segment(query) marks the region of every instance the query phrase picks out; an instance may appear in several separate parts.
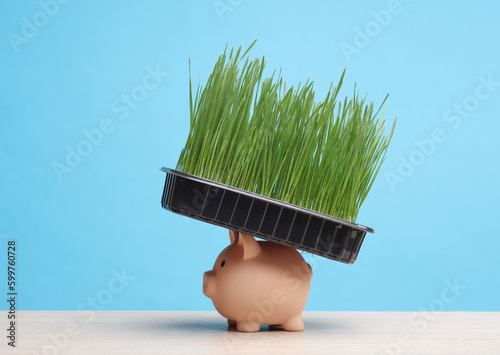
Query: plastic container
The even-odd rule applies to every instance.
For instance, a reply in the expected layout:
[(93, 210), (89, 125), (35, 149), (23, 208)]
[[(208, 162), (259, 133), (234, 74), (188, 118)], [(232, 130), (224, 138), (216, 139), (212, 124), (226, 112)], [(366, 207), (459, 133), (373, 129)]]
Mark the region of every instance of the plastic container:
[(365, 236), (367, 232), (374, 233), (371, 228), (277, 200), (168, 168), (161, 168), (167, 174), (161, 204), (166, 210), (274, 242), (289, 245), (295, 248), (334, 260), (349, 264), (353, 263), (356, 259)]

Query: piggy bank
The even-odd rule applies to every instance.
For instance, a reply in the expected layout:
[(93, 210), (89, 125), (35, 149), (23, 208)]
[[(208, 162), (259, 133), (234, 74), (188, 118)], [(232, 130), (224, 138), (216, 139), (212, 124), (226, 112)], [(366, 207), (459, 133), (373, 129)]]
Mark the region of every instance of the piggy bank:
[(205, 272), (203, 280), (203, 293), (212, 300), (217, 311), (228, 320), (228, 324), (236, 327), (238, 331), (249, 332), (259, 331), (262, 325), (281, 325), (286, 331), (300, 331), (304, 329), (302, 313), (308, 298), (312, 276), (312, 269), (305, 261), (301, 254), (291, 247), (267, 241), (256, 241), (252, 236), (241, 233), (229, 231), (231, 244), (222, 251), (215, 262), (213, 270)]

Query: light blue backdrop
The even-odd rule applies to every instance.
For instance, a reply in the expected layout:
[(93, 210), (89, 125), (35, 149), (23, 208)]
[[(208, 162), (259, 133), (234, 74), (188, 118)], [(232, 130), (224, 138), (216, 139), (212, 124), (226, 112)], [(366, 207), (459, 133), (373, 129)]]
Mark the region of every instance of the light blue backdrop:
[(0, 283), (3, 295), (6, 290), (6, 242), (17, 239), (18, 305), (21, 309), (192, 310), (213, 310), (212, 302), (201, 293), (202, 273), (211, 268), (217, 255), (229, 243), (226, 230), (169, 213), (159, 206), (165, 175), (157, 169), (163, 166), (174, 167), (188, 133), (188, 57), (192, 61), (193, 76), (205, 81), (224, 46), (246, 46), (258, 39), (251, 56), (266, 55), (269, 71), (280, 68), (290, 84), (314, 78), (318, 97), (324, 96), (331, 81), (336, 81), (346, 66), (345, 94), (350, 94), (356, 81), (360, 91), (378, 104), (389, 91), (387, 119), (398, 116), (398, 124), (386, 161), (357, 221), (374, 228), (377, 233), (367, 236), (355, 265), (307, 256), (315, 271), (307, 310), (476, 311), (500, 311), (500, 240), (496, 225), (499, 216), (500, 46), (500, 5), (492, 2), (420, 1), (401, 0), (360, 2), (300, 1), (70, 1), (64, 4), (43, 0), (8, 3), (0, 14), (1, 53), (0, 206)]

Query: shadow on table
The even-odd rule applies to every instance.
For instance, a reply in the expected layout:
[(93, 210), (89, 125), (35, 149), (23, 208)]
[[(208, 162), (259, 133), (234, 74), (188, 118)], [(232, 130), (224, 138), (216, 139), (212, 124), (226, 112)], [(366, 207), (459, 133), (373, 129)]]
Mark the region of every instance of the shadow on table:
[[(155, 322), (147, 321), (139, 321), (134, 323), (134, 327), (144, 330), (150, 331), (155, 330), (163, 331), (167, 330), (186, 331), (205, 331), (224, 331), (229, 333), (234, 332), (238, 333), (235, 326), (228, 326), (226, 321), (222, 316), (220, 320), (209, 320), (200, 318), (200, 320), (193, 320), (191, 317), (184, 320), (177, 320), (173, 321), (168, 319), (162, 320), (155, 320)], [(305, 332), (319, 330), (324, 332), (338, 330), (343, 327), (331, 322), (320, 320), (305, 320)], [(284, 331), (282, 326), (276, 325), (262, 325), (260, 331), (261, 332), (274, 332), (295, 333), (297, 332), (288, 332)]]

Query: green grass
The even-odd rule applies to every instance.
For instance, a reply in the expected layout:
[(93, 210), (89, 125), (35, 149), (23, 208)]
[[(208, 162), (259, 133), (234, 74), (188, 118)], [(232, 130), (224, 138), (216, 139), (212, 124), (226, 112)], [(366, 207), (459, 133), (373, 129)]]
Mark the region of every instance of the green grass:
[(199, 84), (194, 98), (190, 79), (189, 91), (190, 105), (190, 130), (186, 144), (181, 153), (176, 169), (191, 174), (351, 221), (355, 221), (360, 207), (366, 197), (383, 162), (395, 125), (395, 119), (389, 134), (385, 134), (385, 122), (383, 118), (387, 96), (377, 110), (354, 90), (352, 98), (338, 99), (338, 94), (343, 82), (345, 69), (337, 84), (332, 84), (324, 100), (316, 102), (312, 80), (288, 89), (281, 75), (275, 72), (271, 77), (263, 78), (265, 58), (248, 59), (247, 54), (255, 42), (242, 54), (241, 49), (226, 51), (219, 58), (203, 89)]

